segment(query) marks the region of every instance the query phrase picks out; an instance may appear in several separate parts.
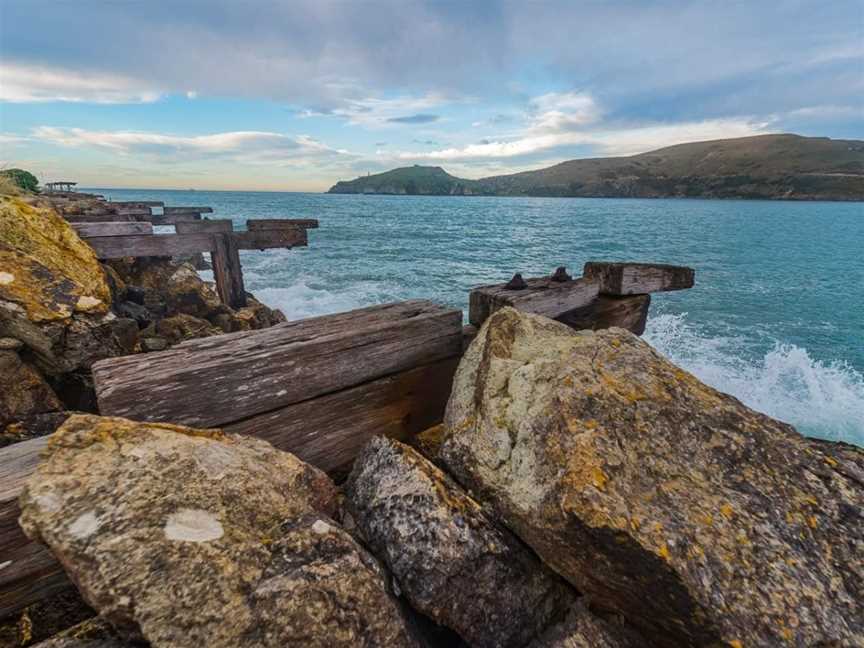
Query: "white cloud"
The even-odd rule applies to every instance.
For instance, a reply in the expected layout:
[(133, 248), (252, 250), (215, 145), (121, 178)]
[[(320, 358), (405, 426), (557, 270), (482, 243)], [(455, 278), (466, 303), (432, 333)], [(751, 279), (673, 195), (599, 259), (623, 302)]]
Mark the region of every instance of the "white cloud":
[(186, 91), (186, 95), (187, 99), (193, 100), (198, 98), (198, 92), (193, 90)]
[(0, 101), (15, 103), (56, 102), (84, 102), (104, 104), (135, 103), (147, 103), (156, 101), (162, 96), (158, 90), (131, 78), (116, 75), (81, 72), (54, 67), (50, 68), (9, 63), (2, 63), (0, 67)]
[(77, 128), (64, 128), (41, 126), (33, 130), (33, 138), (63, 146), (96, 148), (124, 155), (140, 155), (181, 160), (225, 158), (248, 163), (270, 163), (289, 164), (303, 160), (341, 155), (349, 155), (347, 151), (334, 149), (307, 135), (293, 136), (272, 132), (250, 131), (237, 131), (195, 136), (185, 136), (147, 132), (125, 131), (93, 131)]
[[(434, 109), (457, 101), (438, 93), (429, 93), (419, 96), (402, 96), (387, 98), (371, 97), (346, 101), (345, 107), (337, 108), (327, 113), (344, 119), (350, 124), (375, 129), (397, 126), (401, 124), (428, 123), (437, 120), (438, 116), (429, 112)], [(308, 111), (304, 114), (309, 116), (322, 114)]]
[[(399, 159), (447, 161), (452, 160), (471, 160), (511, 158), (530, 155), (568, 146), (589, 145), (600, 155), (630, 155), (685, 142), (748, 136), (763, 133), (772, 122), (766, 119), (760, 120), (745, 118), (716, 119), (664, 124), (654, 124), (623, 127), (598, 126), (588, 129), (575, 129), (578, 123), (590, 124), (599, 114), (593, 105), (586, 110), (578, 107), (579, 112), (573, 117), (562, 111), (546, 111), (531, 123), (521, 136), (465, 146), (421, 152), (405, 152), (398, 155)], [(550, 112), (561, 113), (554, 119), (549, 118)]]
[(580, 128), (588, 124), (596, 122), (602, 117), (602, 111), (593, 97), (588, 92), (569, 92), (565, 93), (549, 93), (532, 99), (530, 103), (535, 112), (530, 129), (531, 132), (540, 133), (557, 132)]

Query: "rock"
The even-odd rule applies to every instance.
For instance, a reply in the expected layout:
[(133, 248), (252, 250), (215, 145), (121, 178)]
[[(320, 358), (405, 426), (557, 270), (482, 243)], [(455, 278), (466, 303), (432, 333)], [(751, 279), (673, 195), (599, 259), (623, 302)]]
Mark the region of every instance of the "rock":
[(621, 329), (576, 332), (550, 320), (505, 309), (490, 317), (460, 363), (445, 418), (446, 437), (438, 457), (461, 483), (492, 504), (500, 519), (599, 608), (620, 612), (655, 645), (807, 645), (864, 642), (864, 453), (861, 449), (804, 439), (791, 427), (749, 409), (733, 398), (709, 388), (653, 351), (647, 344)]
[(0, 196), (0, 265), (4, 270), (0, 275), (0, 299), (18, 306), (30, 321), (38, 323), (68, 319), (75, 312), (106, 313), (110, 304), (110, 291), (103, 272), (92, 249), (80, 239), (68, 223), (52, 210), (35, 207), (18, 198)]
[(168, 341), (162, 337), (151, 336), (142, 338), (141, 345), (143, 351), (148, 352), (162, 351), (167, 349), (169, 345)]
[(620, 618), (612, 617), (603, 618), (591, 612), (581, 598), (570, 611), (566, 620), (551, 629), (539, 639), (531, 644), (529, 648), (643, 648), (646, 644), (645, 640), (625, 624)]
[(575, 599), (575, 593), (556, 575), (549, 570), (511, 534), (497, 526), (455, 482), (411, 448), (391, 439), (375, 436), (362, 450), (345, 485), (346, 504), (362, 536), (375, 554), (382, 558), (398, 583), (398, 588), (417, 610), (457, 632), (473, 647), (494, 647), (523, 646), (550, 625), (562, 619)]
[(53, 390), (46, 382), (38, 370), (23, 361), (15, 351), (0, 351), (0, 429), (12, 421), (20, 420), (35, 415), (62, 409), (62, 404)]
[(139, 286), (127, 285), (126, 288), (125, 296), (127, 300), (140, 305), (145, 305), (146, 292), (143, 288)]
[(31, 205), (20, 199), (0, 195), (0, 267), (11, 269), (0, 272), (0, 337), (12, 337), (23, 343), (34, 355), (39, 368), (49, 376), (89, 367), (94, 360), (129, 352), (129, 331), (125, 322), (110, 312), (111, 294), (106, 275), (92, 250), (55, 211)]
[(155, 319), (152, 313), (144, 306), (131, 301), (125, 301), (114, 304), (113, 309), (114, 313), (120, 317), (132, 319), (136, 322), (140, 329), (147, 326)]
[(412, 646), (416, 645), (401, 614), (398, 604), (388, 591), (385, 572), (372, 556), (331, 519), (318, 515), (307, 514), (283, 523), (279, 529), (279, 539), (272, 544), (270, 561), (252, 592), (251, 599), (257, 618), (254, 640), (248, 646), (301, 646), (315, 648), (366, 646)]
[[(258, 439), (164, 424), (150, 424), (87, 415), (72, 417), (53, 435), (46, 458), (28, 482), (21, 497), (21, 526), (30, 537), (47, 544), (90, 604), (115, 627), (139, 632), (152, 646), (191, 647), (411, 645), (409, 641), (397, 641), (403, 621), (370, 559), (331, 519), (336, 507), (336, 489), (324, 473)], [(302, 623), (302, 632), (288, 637), (286, 627)], [(303, 593), (302, 605), (288, 593)], [(331, 641), (352, 635), (352, 641)]]
[(146, 642), (125, 637), (118, 632), (106, 621), (98, 617), (94, 617), (66, 630), (43, 642), (38, 644), (33, 648), (147, 648)]
[(60, 592), (37, 603), (28, 606), (19, 614), (0, 623), (0, 646), (18, 647), (31, 646), (54, 636), (87, 619), (92, 617), (96, 614), (80, 597), (74, 587), (70, 586)]
[(14, 338), (8, 337), (2, 337), (0, 340), (0, 351), (18, 351), (22, 349), (24, 345), (20, 340)]
[(179, 314), (161, 320), (156, 323), (155, 330), (158, 335), (172, 344), (185, 340), (222, 334), (222, 330), (212, 325), (206, 320), (185, 314)]
[(5, 429), (0, 427), (0, 448), (18, 442), (51, 434), (64, 423), (71, 414), (79, 412), (61, 411), (29, 415), (11, 423), (6, 424)]
[(105, 263), (100, 263), (101, 267), (109, 287), (112, 303), (116, 304), (128, 299), (127, 294), (128, 289), (124, 281), (113, 267)]

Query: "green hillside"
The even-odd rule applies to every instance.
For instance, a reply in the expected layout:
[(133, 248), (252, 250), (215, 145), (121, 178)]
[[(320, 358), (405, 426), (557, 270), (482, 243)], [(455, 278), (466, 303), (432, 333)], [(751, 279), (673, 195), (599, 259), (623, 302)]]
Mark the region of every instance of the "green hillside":
[(864, 142), (857, 140), (837, 140), (780, 134), (681, 144), (634, 156), (572, 160), (539, 170), (474, 180), (464, 180), (451, 175), (439, 167), (408, 167), (339, 183), (329, 190), (333, 193), (368, 193), (446, 195), (565, 196), (582, 197), (683, 197), (815, 200), (864, 200)]

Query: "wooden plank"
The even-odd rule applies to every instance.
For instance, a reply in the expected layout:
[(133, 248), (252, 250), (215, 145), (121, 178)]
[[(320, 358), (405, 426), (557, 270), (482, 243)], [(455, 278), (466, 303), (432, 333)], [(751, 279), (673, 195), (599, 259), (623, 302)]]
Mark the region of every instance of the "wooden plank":
[[(243, 279), (241, 263), (236, 242), (230, 233), (213, 234), (214, 246), (211, 255), (212, 265), (217, 291), (222, 302), (235, 310), (247, 306), (247, 301)], [(222, 221), (230, 225), (230, 221)]]
[(181, 222), (196, 221), (201, 219), (201, 215), (197, 213), (182, 213), (180, 214), (163, 215), (157, 214), (152, 215), (150, 220), (155, 225), (176, 225), (176, 223)]
[(317, 219), (251, 219), (246, 221), (246, 228), (250, 231), (281, 229), (290, 229), (295, 227), (306, 228), (318, 228), (319, 224)]
[(239, 250), (259, 250), (275, 248), (289, 248), (306, 246), (308, 242), (307, 233), (305, 229), (292, 228), (292, 229), (243, 232), (235, 232), (231, 235)]
[(613, 327), (618, 327), (626, 329), (637, 335), (642, 335), (645, 329), (651, 298), (649, 293), (622, 297), (607, 295), (601, 295), (589, 305), (564, 314), (556, 319), (578, 330), (583, 329), (589, 329), (596, 330)]
[(148, 207), (141, 208), (117, 207), (115, 211), (118, 215), (135, 216), (142, 220), (148, 220), (152, 214), (151, 209)]
[(233, 229), (233, 224), (231, 220), (225, 219), (217, 219), (213, 220), (180, 221), (175, 224), (176, 234), (197, 233), (217, 233), (231, 232)]
[(114, 222), (93, 222), (73, 223), (71, 224), (80, 237), (87, 239), (108, 236), (120, 236), (138, 234), (152, 234), (152, 224), (145, 222)]
[(369, 438), (379, 434), (404, 440), (442, 421), (459, 357), (454, 357), (382, 378), (351, 388), (302, 402), (226, 426), (225, 431), (252, 435), (267, 440), (276, 447), (293, 453), (302, 459), (328, 472), (339, 471), (352, 461)]
[(123, 206), (128, 207), (164, 207), (164, 201), (111, 201), (110, 204)]
[(88, 239), (88, 243), (93, 247), (98, 258), (103, 259), (130, 257), (157, 256), (179, 256), (203, 252), (209, 252), (213, 247), (212, 235), (205, 233), (197, 234), (162, 234), (119, 236)]
[(600, 282), (600, 289), (603, 294), (622, 296), (655, 292), (688, 289), (694, 286), (695, 270), (689, 267), (661, 264), (602, 262), (587, 262), (584, 267), (583, 274), (586, 278), (593, 278)]
[(92, 366), (100, 413), (141, 420), (174, 422), (199, 427), (218, 427), (415, 367), (461, 354), (462, 313), (420, 299), (285, 323), (258, 331), (234, 333), (184, 342), (167, 351), (101, 360)]
[(68, 585), (68, 581), (61, 567), (46, 548), (26, 537), (18, 524), (19, 511), (18, 500), (26, 480), (39, 463), (41, 453), (47, 443), (48, 436), (17, 443), (0, 449), (0, 619), (19, 611), (28, 605), (56, 593)]
[[(162, 234), (118, 236), (88, 239), (88, 243), (95, 249), (98, 258), (104, 259), (130, 257), (157, 256), (179, 256), (204, 252), (209, 252), (214, 249), (213, 234), (207, 233), (192, 233), (188, 234)], [(254, 232), (238, 232), (230, 235), (238, 249), (248, 250), (278, 248), (288, 248), (307, 245), (306, 230), (273, 230)]]
[(108, 212), (104, 213), (87, 212), (78, 214), (64, 213), (63, 216), (66, 221), (72, 223), (95, 223), (118, 222), (139, 222), (135, 216), (126, 216)]
[(588, 305), (597, 297), (599, 290), (599, 282), (583, 278), (561, 282), (554, 281), (549, 278), (535, 278), (526, 280), (527, 287), (520, 290), (507, 289), (507, 284), (502, 284), (479, 287), (472, 290), (469, 295), (469, 323), (479, 327), (491, 313), (505, 306), (511, 306), (522, 311), (546, 316), (554, 319), (566, 312)]
[(165, 215), (170, 215), (192, 213), (202, 214), (205, 213), (213, 213), (213, 209), (210, 207), (199, 207), (177, 206), (166, 206), (162, 209)]

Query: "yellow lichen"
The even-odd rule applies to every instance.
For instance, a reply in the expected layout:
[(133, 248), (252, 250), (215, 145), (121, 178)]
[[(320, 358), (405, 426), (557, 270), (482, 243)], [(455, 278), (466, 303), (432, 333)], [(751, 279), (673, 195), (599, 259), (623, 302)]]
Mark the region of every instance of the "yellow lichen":
[(668, 561), (670, 557), (670, 553), (667, 544), (664, 542), (660, 547), (658, 553), (663, 559)]
[(720, 511), (722, 515), (728, 519), (732, 518), (734, 514), (734, 511), (731, 505), (726, 503), (720, 507)]
[(729, 645), (733, 648), (743, 648), (743, 643), (739, 640), (731, 640), (730, 642), (729, 640)]

